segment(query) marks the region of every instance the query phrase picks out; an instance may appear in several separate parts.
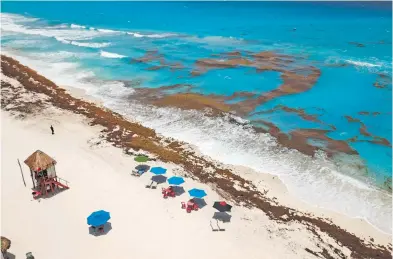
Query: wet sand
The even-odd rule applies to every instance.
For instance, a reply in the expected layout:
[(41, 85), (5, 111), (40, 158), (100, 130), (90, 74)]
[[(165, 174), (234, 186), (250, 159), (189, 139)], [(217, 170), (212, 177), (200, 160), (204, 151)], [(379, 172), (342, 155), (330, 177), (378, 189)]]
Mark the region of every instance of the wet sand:
[[(75, 98), (49, 80), (39, 75), (34, 71), (22, 65), (10, 58), (2, 56), (2, 71), (5, 76), (18, 80), (2, 80), (2, 109), (24, 120), (30, 120), (49, 107), (54, 107), (58, 109), (82, 116), (92, 126), (100, 127), (101, 139), (126, 153), (133, 152), (147, 152), (164, 163), (174, 164), (186, 172), (187, 176), (218, 193), (244, 210), (248, 208), (259, 211), (265, 217), (264, 221), (288, 230), (285, 235), (291, 236), (291, 228), (299, 229), (301, 237), (289, 238), (296, 248), (293, 252), (281, 254), (277, 250), (267, 258), (287, 258), (290, 254), (290, 258), (312, 258), (317, 255), (323, 258), (343, 258), (350, 256), (354, 258), (390, 258), (390, 236), (384, 235), (374, 230), (365, 222), (361, 223), (355, 220), (344, 220), (332, 221), (326, 218), (322, 218), (318, 212), (314, 214), (302, 212), (298, 207), (290, 207), (273, 198), (256, 186), (254, 181), (245, 177), (235, 169), (231, 169), (201, 156), (196, 152), (185, 147), (186, 143), (165, 139), (157, 134), (152, 130), (136, 123), (128, 121), (118, 114), (89, 102)], [(268, 245), (264, 251), (272, 251), (272, 246)], [(363, 227), (353, 234), (360, 223)], [(263, 243), (265, 239), (261, 238), (257, 243)], [(249, 258), (255, 258), (251, 253)], [(26, 99), (26, 95), (32, 95)]]

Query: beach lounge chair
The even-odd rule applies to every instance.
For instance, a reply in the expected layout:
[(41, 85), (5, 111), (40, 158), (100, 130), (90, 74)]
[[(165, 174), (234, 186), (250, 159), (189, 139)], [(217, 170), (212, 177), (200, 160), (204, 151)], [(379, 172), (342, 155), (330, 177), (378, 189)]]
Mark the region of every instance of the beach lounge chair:
[(142, 175), (143, 174), (139, 172), (141, 171), (132, 170), (131, 175), (138, 177)]
[(218, 231), (220, 230), (218, 229), (216, 229), (214, 228), (212, 223), (210, 219), (210, 226), (213, 232)]
[(163, 199), (164, 197), (165, 199), (169, 196), (167, 196), (167, 192), (165, 188), (162, 188)]
[(162, 188), (163, 199), (164, 197), (165, 199), (169, 197), (175, 197), (176, 195), (173, 189), (171, 188)]
[(33, 198), (36, 199), (41, 195), (41, 192), (37, 191), (33, 191), (35, 192), (32, 192)]
[(185, 202), (181, 202), (181, 208), (184, 209), (186, 208), (186, 203)]
[(175, 191), (174, 191), (173, 187), (169, 187), (167, 190), (167, 195), (170, 197), (175, 197), (176, 195)]

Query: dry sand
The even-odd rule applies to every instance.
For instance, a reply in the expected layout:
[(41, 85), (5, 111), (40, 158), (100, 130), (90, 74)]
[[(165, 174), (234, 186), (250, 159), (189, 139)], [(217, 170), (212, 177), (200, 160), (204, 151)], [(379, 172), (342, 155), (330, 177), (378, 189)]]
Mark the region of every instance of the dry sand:
[[(225, 231), (213, 232), (210, 226), (210, 221), (215, 211), (211, 206), (219, 197), (213, 190), (189, 179), (183, 184), (186, 190), (195, 187), (204, 188), (209, 195), (205, 198), (207, 205), (199, 211), (188, 214), (182, 209), (180, 203), (189, 199), (187, 192), (176, 198), (163, 199), (159, 187), (155, 190), (144, 188), (150, 181), (151, 174), (147, 173), (138, 179), (129, 174), (136, 164), (131, 156), (123, 155), (122, 151), (109, 145), (91, 145), (97, 139), (99, 128), (86, 125), (80, 116), (52, 109), (45, 114), (17, 121), (4, 111), (1, 116), (2, 122), (2, 234), (13, 241), (9, 252), (22, 259), (30, 250), (36, 258), (58, 259), (67, 258), (235, 258), (314, 258), (303, 249), (307, 247), (318, 251), (307, 231), (298, 231), (303, 226), (284, 227), (270, 221), (259, 211), (234, 206), (231, 223), (219, 223)], [(58, 176), (69, 181), (70, 188), (49, 198), (37, 200), (33, 200), (31, 193), (32, 184), (28, 168), (22, 161), (37, 149), (42, 150), (59, 162), (56, 167)], [(111, 230), (105, 235), (97, 237), (89, 234), (86, 218), (92, 211), (103, 209), (111, 212)], [(168, 176), (172, 175), (176, 166), (155, 162), (149, 162), (151, 166), (158, 165), (168, 168)], [(24, 186), (17, 160), (21, 161), (27, 187)], [(55, 127), (55, 135), (51, 136), (48, 124)]]
[[(132, 157), (99, 138), (101, 128), (97, 126), (89, 126), (85, 117), (52, 107), (46, 108), (19, 120), (9, 112), (2, 112), (1, 117), (2, 142), (1, 165), (1, 229), (2, 235), (12, 240), (10, 252), (18, 258), (24, 258), (26, 253), (31, 251), (37, 259), (86, 258), (206, 258), (316, 258), (312, 251), (324, 254), (324, 248), (328, 251), (341, 250), (341, 258), (350, 258), (350, 250), (339, 245), (325, 234), (319, 233), (323, 242), (302, 223), (279, 223), (270, 219), (260, 210), (234, 206), (230, 223), (219, 223), (220, 227), (226, 231), (212, 231), (210, 223), (217, 229), (217, 224), (212, 218), (215, 210), (211, 207), (214, 201), (222, 199), (213, 188), (187, 178), (184, 187), (186, 191), (192, 188), (203, 188), (209, 194), (205, 199), (207, 205), (199, 211), (188, 214), (180, 208), (181, 202), (190, 199), (187, 193), (175, 198), (163, 199), (160, 189), (169, 185), (162, 184), (155, 190), (145, 188), (152, 175), (148, 173), (139, 178), (129, 175), (136, 164)], [(279, 198), (280, 202), (303, 211), (311, 212), (315, 215), (331, 218), (337, 224), (360, 237), (373, 238), (377, 244), (387, 245), (392, 237), (378, 232), (365, 222), (311, 207), (290, 198), (281, 182), (267, 174), (258, 174), (246, 168), (236, 168), (242, 176), (254, 182), (264, 182), (258, 188), (269, 190), (269, 194)], [(22, 162), (38, 148), (59, 161), (56, 167), (58, 176), (69, 181), (70, 188), (49, 198), (37, 200), (33, 200), (31, 193), (32, 184), (27, 166)], [(111, 230), (105, 235), (97, 237), (89, 234), (86, 218), (92, 211), (103, 209), (111, 212)], [(151, 166), (162, 166), (168, 168), (167, 177), (184, 173), (179, 166), (158, 161), (147, 163)], [(36, 99), (45, 99), (45, 95), (25, 92), (21, 96), (27, 101), (32, 103)], [(23, 183), (17, 159), (21, 161), (27, 187)], [(1, 76), (8, 83), (17, 85), (17, 81)], [(49, 125), (54, 125), (56, 135), (50, 135)], [(340, 258), (340, 253), (331, 253), (336, 258)]]

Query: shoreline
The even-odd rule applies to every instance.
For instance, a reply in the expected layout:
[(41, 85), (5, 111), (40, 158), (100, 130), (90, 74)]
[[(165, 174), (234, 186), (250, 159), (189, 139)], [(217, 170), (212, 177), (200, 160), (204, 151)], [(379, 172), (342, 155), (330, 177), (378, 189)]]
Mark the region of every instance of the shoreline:
[[(135, 90), (136, 80), (118, 81), (114, 78), (108, 81), (108, 85), (120, 83), (110, 92), (106, 85), (106, 81), (97, 77), (98, 82), (102, 82), (105, 90), (101, 92), (99, 83), (93, 83), (94, 87), (89, 85), (85, 88), (83, 81), (75, 80), (76, 89), (86, 89), (86, 93), (90, 94), (105, 103), (106, 107), (121, 114), (128, 120), (135, 121), (153, 129), (162, 135), (197, 145), (203, 153), (223, 163), (232, 164), (236, 161), (242, 165), (249, 166), (259, 172), (266, 172), (276, 174), (288, 187), (294, 196), (315, 207), (337, 212), (352, 218), (359, 216), (367, 221), (380, 231), (391, 234), (391, 192), (385, 193), (374, 187), (374, 173), (371, 177), (366, 172), (360, 157), (353, 155), (344, 155), (339, 158), (325, 158), (326, 153), (322, 152), (311, 156), (281, 146), (274, 134), (259, 132), (248, 125), (236, 124), (237, 117), (225, 114), (212, 117), (204, 110), (185, 110), (170, 106), (158, 107), (150, 104), (149, 100), (143, 100), (143, 95), (139, 96)], [(63, 79), (63, 76), (56, 77), (37, 60), (14, 53), (17, 60), (43, 73), (43, 76), (53, 80), (61, 87), (73, 84)], [(300, 109), (287, 110), (288, 107), (280, 106), (286, 113), (294, 111), (293, 115), (309, 117), (308, 113), (303, 114)], [(64, 78), (72, 77), (73, 73), (82, 74), (89, 70), (82, 69), (81, 71), (75, 71)], [(220, 125), (224, 124), (223, 134), (214, 134), (221, 131)], [(232, 135), (232, 130), (242, 134), (237, 136)], [(275, 166), (282, 161), (284, 166)], [(211, 126), (215, 130), (209, 129), (206, 125)], [(13, 57), (12, 51), (7, 53)], [(199, 138), (207, 141), (199, 142)], [(170, 89), (176, 86), (171, 84)], [(91, 77), (92, 82), (97, 81)], [(245, 132), (245, 137), (240, 136)], [(269, 128), (274, 129), (272, 124)], [(380, 205), (375, 208), (376, 203)], [(316, 195), (307, 195), (311, 193)]]
[[(276, 199), (280, 204), (284, 204), (289, 207), (297, 208), (304, 212), (321, 215), (322, 216), (330, 219), (337, 224), (341, 226), (347, 226), (352, 224), (356, 225), (351, 228), (351, 231), (366, 238), (361, 231), (357, 231), (362, 228), (367, 228), (366, 233), (370, 233), (375, 232), (384, 235), (392, 236), (392, 233), (387, 232), (380, 229), (363, 217), (354, 217), (338, 211), (313, 204), (306, 201), (298, 197), (293, 197), (288, 189), (286, 184), (281, 180), (279, 176), (270, 173), (260, 172), (246, 166), (238, 165), (233, 165), (219, 162), (223, 167), (233, 169), (234, 173), (239, 172), (239, 176), (244, 178), (246, 175), (253, 175), (247, 179), (253, 182), (257, 186), (262, 180), (267, 182), (265, 189), (259, 189), (262, 193), (269, 187), (268, 197), (271, 199)], [(96, 104), (99, 106), (104, 107), (103, 102), (94, 97), (87, 95), (85, 90), (65, 85), (62, 87), (71, 95)], [(202, 156), (206, 159), (215, 160), (206, 155), (202, 154), (197, 147), (186, 142), (185, 146), (200, 156)], [(381, 191), (386, 192), (386, 190), (381, 187)], [(272, 186), (275, 188), (270, 189)]]
[[(391, 248), (369, 247), (371, 241), (364, 241), (341, 228), (320, 218), (316, 218), (298, 211), (298, 205), (296, 210), (283, 206), (262, 193), (251, 179), (246, 180), (231, 170), (225, 169), (225, 165), (216, 166), (213, 162), (200, 157), (195, 151), (190, 151), (183, 148), (184, 143), (169, 140), (157, 135), (153, 130), (145, 128), (141, 125), (124, 120), (122, 116), (107, 109), (76, 99), (50, 81), (28, 68), (21, 65), (13, 59), (2, 56), (2, 68), (5, 75), (11, 77), (20, 76), (19, 80), (28, 91), (44, 94), (50, 98), (48, 102), (56, 107), (86, 116), (91, 120), (91, 125), (100, 125), (108, 128), (102, 133), (106, 134), (106, 140), (123, 149), (143, 149), (155, 154), (160, 160), (181, 165), (197, 179), (204, 184), (216, 185), (216, 189), (230, 196), (234, 202), (243, 206), (259, 208), (267, 214), (271, 220), (284, 224), (291, 222), (301, 222), (305, 225), (311, 224), (310, 231), (318, 238), (322, 240), (318, 231), (328, 234), (335, 240), (351, 250), (354, 258), (365, 258), (379, 254), (383, 258), (388, 255)], [(214, 171), (213, 175), (200, 170), (204, 167), (197, 166), (189, 161), (199, 162)], [(158, 144), (162, 141), (166, 142), (164, 148)], [(113, 130), (119, 126), (122, 132)], [(16, 69), (9, 66), (11, 64), (15, 65)], [(238, 183), (236, 188), (234, 182)]]

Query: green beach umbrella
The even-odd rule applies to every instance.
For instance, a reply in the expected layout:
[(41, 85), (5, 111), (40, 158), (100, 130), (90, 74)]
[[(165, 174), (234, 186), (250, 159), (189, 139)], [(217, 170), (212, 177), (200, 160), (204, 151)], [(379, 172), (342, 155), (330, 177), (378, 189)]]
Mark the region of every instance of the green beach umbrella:
[(135, 161), (140, 162), (146, 162), (150, 159), (146, 156), (138, 156), (134, 158)]

